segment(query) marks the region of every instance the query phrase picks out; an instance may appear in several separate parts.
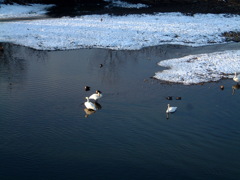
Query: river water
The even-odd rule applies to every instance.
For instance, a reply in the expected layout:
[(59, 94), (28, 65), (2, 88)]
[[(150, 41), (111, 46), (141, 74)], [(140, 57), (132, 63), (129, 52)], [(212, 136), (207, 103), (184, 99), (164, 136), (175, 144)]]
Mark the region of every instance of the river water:
[[(4, 45), (5, 51), (0, 53), (0, 180), (23, 180), (82, 179), (104, 180), (111, 179), (117, 180), (135, 179), (222, 180), (240, 180), (240, 116), (239, 112), (240, 92), (237, 88), (233, 94), (232, 87), (237, 84), (230, 79), (218, 82), (187, 86), (179, 84), (167, 84), (151, 78), (155, 72), (162, 70), (157, 64), (160, 60), (179, 57), (191, 54), (213, 52), (230, 49), (239, 49), (239, 44), (227, 44), (192, 48), (188, 47), (169, 45), (145, 48), (137, 51), (117, 51), (101, 49), (85, 49), (65, 51), (37, 51), (29, 48), (8, 44)], [(102, 108), (92, 114), (86, 114), (84, 105), (85, 97), (91, 95), (96, 90), (102, 90), (103, 97), (98, 102)], [(179, 108), (167, 118), (165, 113), (168, 103)], [(90, 92), (83, 89), (86, 85), (91, 87)], [(173, 96), (173, 100), (167, 100), (166, 96)], [(220, 90), (220, 85), (225, 86), (224, 90)], [(183, 100), (175, 100), (179, 96)], [(101, 69), (98, 64), (104, 64)]]

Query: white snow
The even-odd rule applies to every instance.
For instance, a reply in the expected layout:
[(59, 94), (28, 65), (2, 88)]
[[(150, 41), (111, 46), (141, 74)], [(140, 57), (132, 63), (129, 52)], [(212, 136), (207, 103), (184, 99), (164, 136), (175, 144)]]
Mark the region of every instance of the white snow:
[(19, 4), (7, 5), (5, 5), (5, 4), (0, 6), (0, 18), (14, 18), (34, 16), (44, 15), (47, 12), (46, 9), (51, 7), (55, 5), (48, 5), (38, 4), (20, 5)]
[(2, 22), (0, 32), (0, 41), (6, 41), (21, 45), (28, 46), (36, 49), (45, 50), (68, 49), (73, 49), (87, 47), (92, 47), (118, 49), (139, 49), (143, 47), (165, 44), (177, 44), (197, 46), (205, 45), (215, 43), (223, 43), (225, 40), (221, 33), (228, 31), (240, 31), (240, 16), (233, 16), (206, 14), (200, 14), (193, 16), (188, 16), (178, 13), (161, 13), (154, 15), (136, 15), (120, 16), (98, 15), (89, 15), (73, 18), (64, 17), (66, 18), (29, 21), (9, 22)]
[(162, 61), (158, 63), (159, 66), (163, 66), (169, 68), (160, 72), (157, 72), (154, 77), (161, 80), (171, 82), (178, 83), (182, 83), (186, 85), (212, 81), (217, 81), (223, 78), (232, 78), (234, 72), (240, 72), (240, 50), (235, 50), (233, 51), (227, 51), (214, 53), (194, 55), (185, 56), (185, 57), (167, 60)]
[[(240, 31), (240, 15), (212, 14), (197, 14), (193, 16), (187, 16), (180, 13), (160, 13), (152, 15), (135, 15), (121, 16), (99, 15), (88, 15), (72, 18), (67, 17), (55, 19), (33, 20), (27, 21), (5, 22), (1, 22), (0, 37), (0, 42), (9, 42), (41, 50), (61, 50), (94, 47), (98, 48), (121, 49), (136, 50), (148, 46), (152, 46), (164, 44), (176, 44), (194, 46), (211, 45), (209, 44), (225, 43), (225, 39), (221, 33), (232, 31)], [(212, 81), (216, 81), (224, 77), (231, 77), (229, 74), (240, 71), (240, 51), (228, 51), (217, 53), (189, 56), (177, 59), (161, 61), (159, 65), (171, 68), (158, 73), (153, 77), (166, 81), (177, 82), (185, 84), (189, 84)], [(14, 12), (9, 14), (8, 6), (2, 6), (0, 10), (0, 17), (21, 16), (22, 13), (28, 16), (33, 16), (28, 12), (34, 12), (37, 14), (47, 7), (42, 5), (42, 10), (36, 11), (35, 6), (25, 6), (28, 10), (13, 6)]]

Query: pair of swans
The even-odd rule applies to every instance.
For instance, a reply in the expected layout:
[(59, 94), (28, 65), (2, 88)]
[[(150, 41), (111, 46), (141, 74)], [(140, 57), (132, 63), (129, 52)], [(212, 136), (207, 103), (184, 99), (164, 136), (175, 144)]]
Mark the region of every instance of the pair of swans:
[(90, 97), (86, 97), (86, 101), (87, 100), (84, 104), (87, 109), (96, 111), (98, 109), (96, 105), (96, 103), (94, 103), (90, 102), (89, 99), (92, 99), (96, 101), (94, 102), (97, 102), (98, 99), (102, 98), (103, 95), (102, 95), (101, 91), (97, 90), (96, 93), (92, 94)]

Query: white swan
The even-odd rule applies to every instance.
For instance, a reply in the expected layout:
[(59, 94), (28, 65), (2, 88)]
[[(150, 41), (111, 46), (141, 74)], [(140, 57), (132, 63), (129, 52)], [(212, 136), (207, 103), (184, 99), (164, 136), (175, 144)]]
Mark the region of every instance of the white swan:
[(176, 111), (177, 107), (170, 107), (170, 104), (168, 104), (168, 109), (167, 107), (166, 113), (172, 113)]
[(90, 99), (92, 99), (96, 101), (101, 98), (102, 98), (103, 95), (102, 95), (101, 91), (97, 90), (96, 93), (92, 94), (89, 98)]
[(238, 74), (235, 72), (235, 76), (233, 78), (234, 81), (238, 83), (240, 82), (240, 75), (236, 75)]
[(92, 110), (96, 111), (97, 109), (95, 105), (91, 102), (90, 102), (88, 97), (86, 97), (87, 100), (84, 104), (86, 108)]

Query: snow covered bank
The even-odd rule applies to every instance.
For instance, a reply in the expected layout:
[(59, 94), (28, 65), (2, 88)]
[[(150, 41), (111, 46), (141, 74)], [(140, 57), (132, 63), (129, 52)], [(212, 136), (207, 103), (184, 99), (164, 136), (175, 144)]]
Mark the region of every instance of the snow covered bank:
[(46, 14), (46, 9), (51, 7), (55, 5), (47, 5), (39, 4), (21, 5), (15, 4), (11, 5), (7, 5), (3, 4), (1, 5), (0, 6), (0, 18), (18, 18), (22, 17), (37, 16)]
[(74, 18), (67, 18), (42, 20), (13, 22), (5, 22), (1, 23), (0, 36), (0, 41), (9, 42), (42, 50), (55, 50), (74, 49), (88, 47), (92, 47), (116, 49), (139, 49), (143, 47), (165, 44), (176, 44), (198, 46), (216, 43), (221, 43), (225, 42), (225, 38), (222, 35), (223, 32), (230, 31), (240, 31), (240, 16), (235, 15), (229, 16), (222, 14), (218, 15), (208, 14), (198, 14), (194, 16), (188, 16), (178, 13), (160, 13), (155, 15), (136, 15), (120, 16), (98, 15), (91, 15)]
[[(120, 16), (98, 15), (91, 15), (72, 18), (67, 17), (58, 19), (52, 19), (11, 22), (2, 22), (0, 30), (0, 42), (9, 42), (41, 50), (61, 50), (93, 47), (97, 48), (122, 49), (134, 50), (149, 46), (165, 44), (174, 44), (196, 46), (207, 45), (217, 43), (225, 43), (225, 38), (221, 35), (225, 32), (240, 32), (240, 15), (212, 14), (197, 14), (193, 16), (187, 16), (180, 13), (160, 13), (153, 15), (136, 15)], [(156, 73), (154, 77), (161, 80), (186, 84), (193, 84), (203, 82), (216, 81), (224, 77), (230, 78), (234, 72), (240, 72), (240, 51), (224, 51), (226, 52), (188, 56), (178, 59), (174, 59), (162, 61), (158, 65), (168, 67), (171, 69)], [(45, 12), (41, 10), (49, 6), (41, 6), (37, 5), (35, 11), (33, 7), (26, 6), (24, 10), (17, 6), (11, 12), (7, 6), (0, 9), (0, 17), (25, 16), (33, 16), (31, 15)]]
[(155, 78), (165, 81), (177, 83), (182, 83), (186, 85), (199, 83), (206, 82), (217, 81), (223, 78), (233, 78), (234, 72), (240, 72), (240, 50), (233, 51), (228, 51), (215, 53), (195, 55), (192, 55), (180, 58), (165, 60), (158, 63), (159, 66), (164, 66), (170, 69), (164, 70), (161, 72), (157, 72), (154, 77)]

